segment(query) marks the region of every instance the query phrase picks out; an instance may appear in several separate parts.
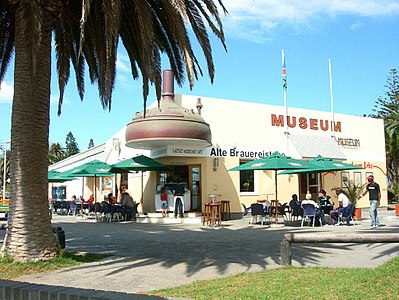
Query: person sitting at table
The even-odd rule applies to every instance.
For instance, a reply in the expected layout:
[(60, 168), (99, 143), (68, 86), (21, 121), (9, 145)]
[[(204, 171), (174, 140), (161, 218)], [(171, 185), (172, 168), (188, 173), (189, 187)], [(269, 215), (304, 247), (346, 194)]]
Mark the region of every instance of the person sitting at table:
[(135, 219), (136, 217), (136, 207), (135, 203), (133, 199), (130, 195), (126, 189), (123, 193), (122, 191), (121, 200), (121, 210), (124, 215), (126, 218), (126, 220)]
[(88, 212), (92, 212), (94, 207), (94, 205), (93, 204), (95, 199), (94, 198), (94, 194), (91, 194), (91, 195), (87, 201), (86, 202), (88, 205)]
[(322, 226), (324, 223), (324, 218), (322, 216), (320, 209), (319, 204), (315, 202), (312, 198), (312, 196), (310, 192), (308, 192), (305, 197), (305, 201), (304, 199), (301, 203), (301, 207), (303, 210), (303, 205), (306, 204), (310, 204), (314, 206), (315, 206), (316, 210), (316, 216), (321, 218)]
[(303, 214), (303, 210), (301, 206), (301, 203), (298, 199), (297, 193), (292, 195), (292, 199), (289, 203), (289, 205), (291, 209), (291, 215), (295, 217), (301, 216), (302, 218)]
[(345, 217), (347, 225), (350, 225), (352, 206), (351, 202), (348, 198), (343, 192), (342, 188), (338, 187), (337, 189), (336, 187), (336, 194), (338, 197), (338, 203), (339, 201), (338, 207), (334, 210), (330, 212), (330, 214), (334, 224), (337, 226), (342, 224), (338, 221), (339, 216)]
[(110, 194), (109, 192), (107, 199), (108, 197), (108, 203), (112, 205), (116, 203), (117, 201), (115, 196), (114, 198), (112, 191)]
[(304, 199), (301, 203), (301, 207), (303, 208), (303, 205), (306, 204), (311, 204), (315, 206), (317, 208), (319, 208), (319, 204), (318, 204), (312, 199), (312, 195), (308, 192), (305, 197), (305, 201)]
[(322, 214), (329, 214), (332, 209), (334, 204), (329, 195), (326, 195), (326, 191), (322, 189), (319, 192), (319, 201), (320, 209), (322, 210)]

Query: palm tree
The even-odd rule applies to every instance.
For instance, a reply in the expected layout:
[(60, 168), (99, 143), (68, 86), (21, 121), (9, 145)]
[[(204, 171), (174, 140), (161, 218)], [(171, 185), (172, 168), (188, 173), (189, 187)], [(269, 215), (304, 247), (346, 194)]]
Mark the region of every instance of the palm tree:
[(388, 175), (391, 183), (399, 183), (399, 75), (396, 69), (391, 69), (385, 87), (386, 89), (384, 97), (379, 97), (374, 106), (373, 111), (376, 113), (370, 116), (384, 119), (385, 136), (386, 144), (387, 167)]
[(70, 154), (58, 143), (52, 143), (49, 150), (48, 155), (48, 160), (50, 165), (60, 161), (70, 156)]
[(60, 93), (58, 110), (60, 114), (63, 100), (64, 89), (70, 77), (71, 64), (74, 68), (79, 96), (83, 99), (85, 66), (87, 65), (91, 82), (98, 85), (100, 101), (104, 109), (110, 109), (116, 73), (116, 60), (119, 41), (123, 44), (130, 59), (133, 79), (138, 79), (140, 74), (143, 84), (144, 110), (150, 83), (154, 85), (159, 100), (161, 95), (161, 55), (166, 54), (178, 85), (182, 85), (186, 74), (191, 88), (202, 71), (193, 50), (187, 27), (191, 27), (201, 48), (207, 64), (208, 74), (212, 83), (214, 78), (214, 67), (210, 43), (207, 31), (207, 24), (225, 48), (223, 29), (219, 13), (220, 9), (226, 14), (222, 1), (204, 0), (165, 1), (161, 0), (79, 0), (60, 1), (56, 0), (0, 0), (0, 82), (4, 77), (8, 66), (15, 52), (14, 71), (14, 94), (12, 110), (11, 152), (11, 215), (2, 249), (16, 260), (23, 261), (52, 258), (58, 254), (59, 248), (55, 238), (52, 233), (47, 204), (47, 181), (51, 56), (51, 43), (54, 36), (59, 89)]

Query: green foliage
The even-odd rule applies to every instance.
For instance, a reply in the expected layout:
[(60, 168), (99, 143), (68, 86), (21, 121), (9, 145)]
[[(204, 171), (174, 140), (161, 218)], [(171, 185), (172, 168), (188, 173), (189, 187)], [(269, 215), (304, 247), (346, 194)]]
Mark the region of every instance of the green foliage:
[(62, 160), (70, 156), (62, 146), (58, 143), (52, 143), (49, 150), (48, 157), (49, 163), (50, 165)]
[(73, 132), (69, 132), (66, 137), (66, 142), (65, 140), (66, 147), (66, 151), (69, 155), (70, 156), (76, 154), (80, 152), (78, 145), (75, 138), (72, 133)]
[(388, 176), (391, 182), (398, 183), (399, 177), (399, 76), (396, 69), (391, 69), (385, 87), (386, 89), (384, 97), (379, 97), (374, 106), (373, 110), (375, 114), (370, 115), (373, 117), (384, 119), (386, 147), (386, 156)]
[(368, 183), (362, 184), (364, 185), (357, 184), (356, 185), (352, 179), (349, 184), (346, 182), (345, 181), (345, 186), (342, 188), (343, 192), (354, 205), (356, 205), (358, 199), (367, 184)]
[(95, 146), (94, 143), (93, 139), (90, 139), (88, 147), (88, 149), (93, 148)]
[(392, 193), (395, 197), (398, 197), (399, 195), (399, 184), (397, 183), (393, 183), (389, 186), (388, 187), (388, 191)]
[(244, 273), (239, 275), (205, 281), (199, 281), (188, 285), (152, 292), (151, 294), (165, 297), (193, 299), (317, 299), (399, 299), (399, 277), (397, 273), (399, 266), (399, 256), (375, 269), (361, 268), (346, 269), (342, 268), (298, 267), (287, 267), (253, 273)]

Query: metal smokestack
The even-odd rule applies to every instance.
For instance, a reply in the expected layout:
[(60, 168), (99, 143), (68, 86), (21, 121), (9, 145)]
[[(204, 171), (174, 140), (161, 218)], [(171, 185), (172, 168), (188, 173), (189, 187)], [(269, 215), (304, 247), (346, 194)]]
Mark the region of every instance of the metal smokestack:
[(170, 70), (164, 70), (163, 72), (162, 91), (162, 98), (169, 97), (173, 99), (174, 99), (174, 76), (172, 71)]

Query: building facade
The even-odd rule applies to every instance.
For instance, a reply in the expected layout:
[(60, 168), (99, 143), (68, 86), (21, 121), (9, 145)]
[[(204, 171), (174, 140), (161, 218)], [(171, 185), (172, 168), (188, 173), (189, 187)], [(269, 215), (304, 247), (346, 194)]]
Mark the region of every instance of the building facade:
[[(161, 187), (180, 183), (185, 189), (185, 211), (201, 212), (213, 193), (221, 200), (229, 200), (232, 212), (239, 213), (243, 210), (241, 204), (249, 205), (260, 199), (274, 199), (274, 171), (227, 171), (242, 163), (269, 155), (276, 151), (297, 159), (309, 160), (319, 155), (363, 167), (363, 169), (330, 173), (290, 175), (278, 175), (278, 200), (282, 203), (289, 202), (292, 194), (298, 194), (300, 199), (304, 199), (306, 192), (310, 191), (315, 198), (318, 190), (322, 188), (336, 200), (333, 188), (354, 182), (358, 185), (365, 185), (367, 175), (373, 174), (376, 182), (380, 184), (382, 193), (381, 206), (387, 206), (386, 163), (383, 120), (378, 119), (311, 110), (231, 100), (183, 95), (173, 95), (175, 103), (193, 112), (197, 111), (209, 126), (211, 133), (211, 144), (192, 143), (185, 141), (162, 138), (162, 143), (157, 144), (154, 136), (149, 149), (136, 149), (126, 146), (127, 127), (123, 128), (105, 143), (53, 165), (51, 169), (64, 171), (85, 162), (96, 159), (112, 164), (140, 154), (146, 155), (168, 166), (168, 171), (156, 172), (133, 173), (107, 178), (97, 178), (98, 182), (95, 186), (92, 178), (81, 179), (56, 185), (65, 187), (68, 200), (74, 195), (83, 195), (86, 199), (92, 193), (97, 195), (97, 202), (110, 192), (117, 194), (120, 185), (125, 183), (134, 199), (142, 203), (141, 210), (146, 213), (160, 210), (159, 194)], [(358, 201), (357, 207), (368, 207), (367, 196)]]

